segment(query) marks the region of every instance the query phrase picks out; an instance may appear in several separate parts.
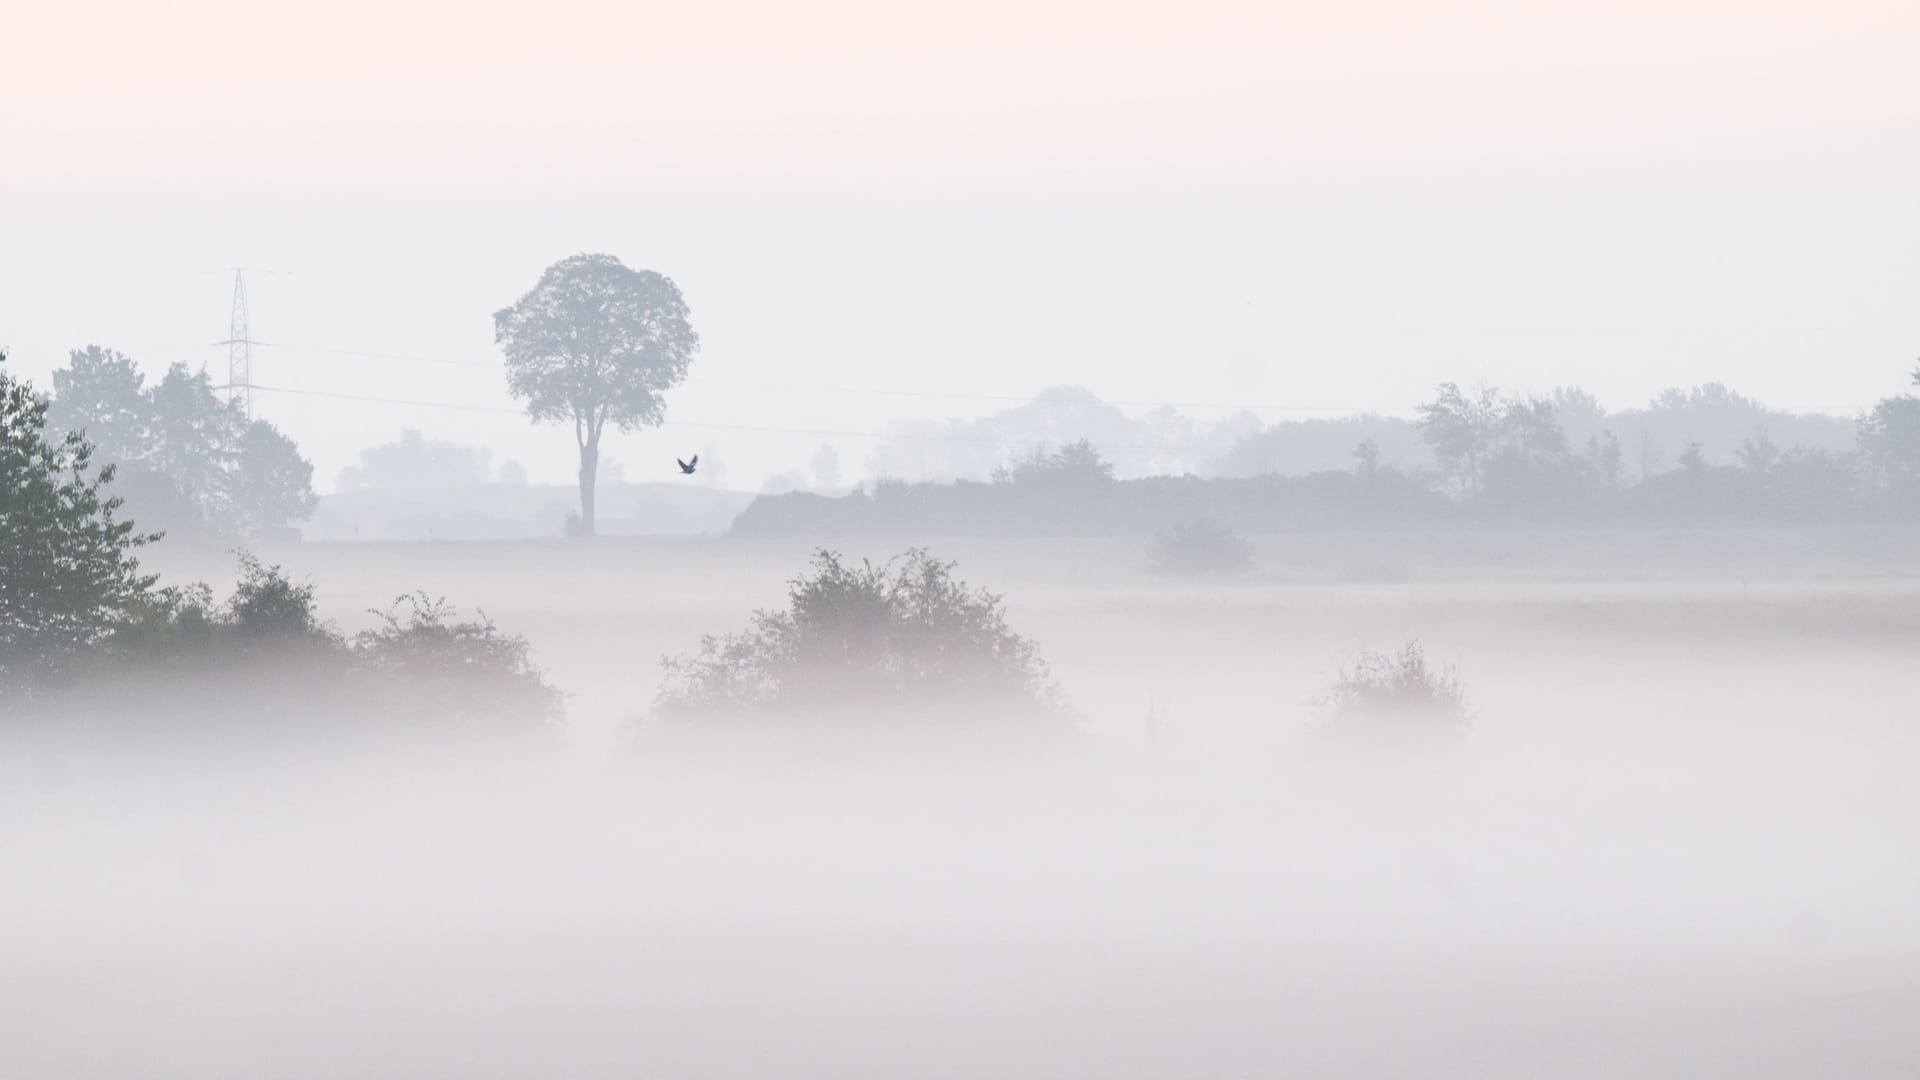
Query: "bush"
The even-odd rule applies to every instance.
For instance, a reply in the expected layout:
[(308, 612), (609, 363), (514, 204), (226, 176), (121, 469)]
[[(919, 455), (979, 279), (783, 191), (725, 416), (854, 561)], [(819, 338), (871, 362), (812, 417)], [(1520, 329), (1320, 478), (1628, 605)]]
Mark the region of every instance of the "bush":
[(655, 716), (665, 719), (772, 716), (880, 720), (901, 725), (941, 714), (1001, 721), (1058, 719), (1065, 713), (1059, 692), (1033, 642), (1007, 627), (1001, 597), (955, 580), (952, 565), (916, 548), (883, 565), (850, 564), (834, 551), (817, 550), (809, 572), (791, 582), (786, 609), (756, 611), (750, 630), (702, 640), (698, 653), (663, 660), (667, 677), (655, 700)]
[(462, 726), (495, 730), (536, 721), (557, 721), (561, 711), (562, 697), (531, 661), (529, 644), (522, 637), (502, 634), (483, 613), (476, 620), (460, 621), (448, 602), (418, 593), (400, 597), (388, 611), (376, 612), (383, 624), (354, 638), (354, 649), (363, 668), (386, 677), (409, 698), (417, 697), (442, 717)]
[(1330, 695), (1321, 705), (1331, 726), (1341, 732), (1390, 734), (1451, 732), (1464, 729), (1470, 717), (1462, 684), (1454, 665), (1430, 666), (1419, 643), (1413, 641), (1397, 652), (1363, 652), (1352, 667), (1340, 671)]
[(1251, 549), (1246, 540), (1227, 526), (1206, 519), (1170, 527), (1157, 535), (1148, 555), (1152, 569), (1160, 573), (1222, 576), (1243, 573), (1253, 569)]
[(281, 569), (242, 554), (240, 578), (230, 598), (216, 605), (207, 585), (155, 590), (103, 643), (71, 690), (75, 713), (138, 718), (144, 726), (191, 725), (319, 734), (358, 725), (395, 732), (455, 729), (493, 734), (550, 730), (561, 715), (561, 696), (532, 663), (525, 639), (500, 633), (488, 619), (462, 621), (446, 602), (419, 594), (401, 598), (379, 615), (382, 625), (347, 640), (317, 615), (314, 586), (294, 581)]

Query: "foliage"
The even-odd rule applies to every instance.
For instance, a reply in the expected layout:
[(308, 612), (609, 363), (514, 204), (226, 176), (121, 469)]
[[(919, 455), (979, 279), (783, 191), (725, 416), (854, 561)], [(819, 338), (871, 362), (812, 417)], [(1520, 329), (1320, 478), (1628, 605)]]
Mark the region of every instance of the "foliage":
[(995, 471), (995, 482), (1023, 485), (1043, 486), (1059, 491), (1071, 491), (1097, 487), (1114, 480), (1114, 468), (1088, 440), (1082, 439), (1067, 444), (1052, 452), (1038, 448)]
[(177, 363), (150, 389), (132, 360), (112, 350), (91, 346), (70, 352), (68, 367), (54, 373), (49, 422), (61, 431), (81, 433), (98, 446), (98, 457), (120, 469), (122, 493), (133, 516), (174, 536), (218, 538), (283, 527), (310, 517), (318, 502), (311, 485), (312, 468), (289, 438), (265, 421), (249, 421), (237, 406), (221, 399), (206, 372), (193, 373)]
[(104, 461), (125, 467), (144, 459), (152, 452), (154, 419), (141, 372), (130, 358), (112, 349), (92, 346), (70, 351), (68, 367), (52, 373), (53, 396), (47, 416), (48, 426), (57, 431), (82, 433), (94, 443), (97, 455)]
[(1465, 696), (1456, 668), (1451, 665), (1431, 666), (1418, 642), (1412, 642), (1396, 652), (1363, 652), (1352, 667), (1342, 669), (1322, 707), (1328, 722), (1341, 731), (1385, 733), (1412, 731), (1441, 731), (1462, 728), (1470, 719)]
[(812, 474), (818, 488), (830, 490), (838, 486), (840, 475), (840, 453), (832, 444), (822, 443), (813, 455), (811, 462)]
[(205, 523), (224, 523), (232, 521), (234, 494), (229, 481), (237, 460), (236, 434), (245, 421), (237, 407), (221, 400), (205, 371), (191, 374), (183, 364), (173, 364), (151, 393), (153, 446), (141, 464), (162, 474), (189, 493)]
[(1074, 489), (1070, 497), (1046, 484), (956, 482), (951, 484), (884, 481), (835, 499), (810, 492), (758, 497), (733, 520), (732, 533), (743, 536), (839, 535), (846, 536), (1149, 536), (1163, 529), (1205, 517), (1245, 533), (1376, 526), (1429, 526), (1454, 521), (1460, 510), (1420, 477), (1384, 468), (1371, 478), (1343, 470), (1296, 477), (1273, 475), (1244, 478), (1159, 477), (1107, 481)]
[(241, 572), (233, 593), (226, 605), (225, 622), (237, 632), (243, 643), (249, 646), (280, 646), (290, 643), (337, 643), (337, 635), (317, 617), (315, 589), (311, 583), (294, 583), (279, 566), (265, 566), (251, 554), (242, 552), (238, 555)]
[(259, 532), (310, 518), (319, 501), (312, 489), (313, 465), (301, 456), (295, 443), (265, 421), (253, 421), (241, 431), (235, 467), (230, 476), (233, 521), (244, 532)]
[(1233, 575), (1252, 570), (1253, 564), (1251, 548), (1246, 540), (1227, 526), (1206, 518), (1172, 527), (1159, 533), (1149, 551), (1150, 564), (1157, 572), (1194, 575)]
[[(1870, 485), (1893, 505), (1903, 511), (1920, 511), (1920, 396), (1909, 394), (1886, 398), (1862, 421), (1859, 442)], [(1914, 385), (1920, 386), (1920, 367), (1912, 375)]]
[(1470, 497), (1478, 495), (1484, 486), (1487, 461), (1494, 451), (1494, 443), (1506, 410), (1495, 389), (1484, 385), (1471, 395), (1465, 394), (1456, 383), (1441, 384), (1436, 400), (1421, 406), (1418, 428), (1442, 471), (1460, 493)]
[[(397, 440), (361, 451), (358, 465), (341, 470), (336, 486), (338, 491), (407, 494), (436, 493), (486, 484), (491, 474), (491, 455), (487, 449), (428, 439), (415, 429), (404, 429)], [(525, 482), (524, 469), (509, 462), (501, 468), (503, 483), (511, 467), (518, 472), (520, 484)]]
[(141, 573), (133, 551), (155, 538), (116, 516), (121, 500), (105, 493), (113, 479), (114, 466), (92, 468), (93, 447), (78, 432), (50, 442), (45, 433), (48, 404), (0, 367), (0, 693), (28, 691), (68, 667), (79, 654), (106, 635), (139, 604), (156, 579)]
[(573, 422), (580, 459), (579, 480), (583, 529), (590, 534), (595, 524), (594, 496), (601, 438), (608, 423), (622, 431), (660, 424), (664, 416), (663, 392), (683, 380), (700, 343), (679, 290), (672, 280), (651, 270), (631, 270), (611, 255), (582, 255), (567, 258), (549, 267), (532, 290), (495, 315), (495, 340), (505, 354), (509, 390), (525, 403), (535, 422)]
[(463, 726), (495, 730), (535, 720), (558, 720), (562, 697), (531, 661), (529, 645), (523, 637), (502, 634), (486, 616), (463, 621), (445, 600), (418, 593), (401, 597), (388, 610), (376, 612), (382, 625), (355, 637), (354, 648), (363, 665), (427, 701), (439, 712)]
[(953, 566), (915, 548), (883, 565), (851, 564), (836, 552), (817, 550), (809, 572), (791, 582), (785, 609), (757, 611), (747, 631), (703, 638), (698, 653), (663, 660), (667, 677), (655, 701), (656, 714), (665, 719), (789, 716), (854, 720), (871, 715), (899, 725), (950, 713), (975, 722), (1057, 719), (1062, 709), (1059, 692), (1033, 642), (1008, 628), (1001, 597), (954, 579)]
[(238, 580), (229, 598), (217, 604), (206, 585), (152, 591), (99, 647), (81, 691), (121, 699), (137, 693), (154, 712), (210, 723), (309, 723), (323, 728), (370, 722), (395, 730), (457, 728), (498, 734), (549, 730), (560, 715), (561, 697), (532, 662), (526, 640), (499, 632), (489, 619), (462, 620), (446, 601), (417, 594), (402, 597), (388, 610), (375, 612), (380, 625), (348, 639), (319, 617), (314, 586), (242, 553)]

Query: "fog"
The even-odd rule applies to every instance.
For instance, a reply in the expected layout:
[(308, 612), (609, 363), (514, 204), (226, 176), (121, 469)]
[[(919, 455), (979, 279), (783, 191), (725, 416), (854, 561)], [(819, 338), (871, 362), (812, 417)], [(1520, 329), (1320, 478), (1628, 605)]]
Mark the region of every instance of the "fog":
[(106, 0), (4, 7), (0, 166), (0, 1080), (1345, 1078), (1920, 1077), (1920, 387), (1913, 300), (1920, 292), (1920, 7), (1908, 0), (1473, 0), (900, 3)]
[[(1745, 574), (1653, 585), (1605, 580), (1617, 547), (1548, 566), (1513, 555), (1506, 584), (1477, 580), (1465, 557), (1401, 574), (1192, 585), (1140, 575), (1135, 551), (1088, 541), (946, 544), (966, 579), (1006, 590), (1009, 622), (1037, 640), (1077, 711), (1071, 735), (1034, 742), (876, 722), (677, 733), (638, 723), (660, 678), (654, 661), (777, 601), (805, 552), (791, 545), (601, 540), (554, 561), (536, 545), (310, 547), (275, 553), (320, 584), (323, 613), (349, 625), (397, 579), (485, 601), (493, 617), (525, 632), (569, 696), (566, 737), (535, 751), (468, 738), (288, 744), (275, 737), (157, 737), (150, 718), (10, 741), (0, 837), (11, 883), (0, 899), (7, 1074), (27, 1076), (1248, 1076), (1701, 1076), (1908, 1075), (1920, 1060), (1910, 1023), (1920, 925), (1913, 647), (1920, 591), (1830, 567), (1811, 581), (1777, 551), (1748, 552)], [(1415, 639), (1459, 667), (1473, 713), (1462, 737), (1438, 743), (1329, 741), (1316, 701), (1355, 651)], [(1341, 544), (1308, 538), (1255, 546), (1292, 567)]]

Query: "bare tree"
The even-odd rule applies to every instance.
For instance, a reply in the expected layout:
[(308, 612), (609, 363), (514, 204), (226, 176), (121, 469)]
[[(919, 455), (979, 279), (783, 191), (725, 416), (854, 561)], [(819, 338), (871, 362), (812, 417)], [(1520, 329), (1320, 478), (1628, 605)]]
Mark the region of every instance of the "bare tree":
[(582, 532), (594, 532), (594, 498), (601, 439), (609, 422), (623, 432), (660, 424), (664, 417), (663, 392), (683, 380), (700, 343), (679, 290), (672, 280), (652, 270), (631, 270), (611, 255), (573, 255), (549, 267), (529, 294), (494, 315), (496, 340), (505, 355), (510, 392), (524, 401), (535, 422), (573, 422), (578, 449)]

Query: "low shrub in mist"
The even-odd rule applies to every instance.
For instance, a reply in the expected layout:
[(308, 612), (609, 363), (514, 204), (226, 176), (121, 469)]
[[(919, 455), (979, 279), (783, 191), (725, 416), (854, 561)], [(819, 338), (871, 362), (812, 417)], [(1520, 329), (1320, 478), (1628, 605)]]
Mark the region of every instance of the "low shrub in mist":
[(1157, 534), (1148, 554), (1151, 569), (1161, 573), (1196, 576), (1227, 576), (1250, 571), (1254, 565), (1250, 546), (1246, 540), (1228, 526), (1208, 518), (1174, 526)]
[(654, 717), (666, 721), (717, 718), (827, 719), (908, 726), (935, 716), (1010, 727), (1065, 720), (1063, 699), (1034, 643), (1008, 627), (1001, 597), (955, 579), (952, 565), (916, 548), (884, 564), (850, 563), (836, 552), (817, 550), (808, 571), (791, 582), (785, 608), (756, 611), (747, 631), (703, 638), (697, 653), (664, 659), (666, 678), (654, 702)]
[(348, 639), (317, 616), (314, 586), (293, 581), (280, 569), (242, 554), (240, 578), (229, 598), (216, 604), (207, 585), (152, 590), (107, 637), (65, 689), (68, 710), (98, 720), (126, 720), (160, 730), (198, 723), (279, 732), (292, 728), (314, 733), (360, 726), (400, 733), (454, 730), (499, 734), (547, 729), (560, 717), (561, 697), (532, 663), (525, 639), (500, 633), (489, 620), (461, 620), (446, 602), (421, 595), (404, 596), (380, 616), (381, 626)]
[(365, 670), (383, 677), (413, 696), (431, 703), (431, 711), (466, 727), (493, 728), (559, 718), (562, 697), (532, 662), (528, 643), (521, 636), (502, 634), (485, 615), (463, 621), (446, 601), (418, 593), (401, 597), (389, 610), (377, 613), (382, 621), (378, 628), (364, 632), (353, 639), (356, 655)]
[(1393, 652), (1363, 652), (1351, 667), (1340, 670), (1329, 695), (1321, 704), (1328, 731), (1339, 734), (1393, 736), (1449, 733), (1464, 730), (1470, 717), (1463, 687), (1455, 666), (1430, 664), (1421, 646), (1415, 641)]

